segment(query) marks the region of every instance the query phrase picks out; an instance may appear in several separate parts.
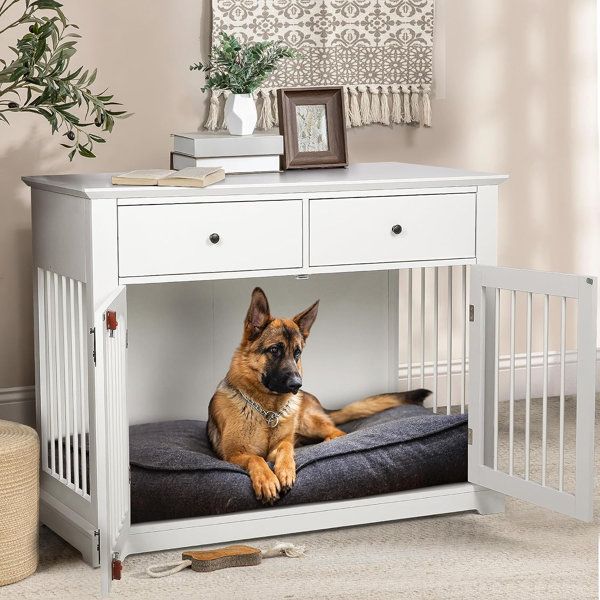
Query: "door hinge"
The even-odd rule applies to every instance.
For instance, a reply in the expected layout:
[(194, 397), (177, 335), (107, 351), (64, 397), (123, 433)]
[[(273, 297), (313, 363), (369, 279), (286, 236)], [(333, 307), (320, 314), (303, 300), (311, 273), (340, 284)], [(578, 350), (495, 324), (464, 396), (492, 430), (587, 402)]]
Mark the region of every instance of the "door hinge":
[(92, 355), (94, 366), (96, 366), (96, 329), (94, 328), (90, 328), (89, 332), (93, 337), (93, 344)]
[(473, 430), (470, 428), (468, 428), (468, 438), (467, 436), (468, 445), (472, 445), (473, 443)]
[(125, 334), (125, 348), (128, 348), (129, 346), (129, 340), (128, 333), (128, 329), (126, 329)]
[(474, 322), (475, 314), (475, 309), (474, 305), (470, 304), (469, 307), (469, 320), (470, 322)]
[(122, 562), (119, 558), (119, 553), (113, 553), (112, 563), (111, 567), (112, 575), (112, 580), (121, 580), (122, 568)]
[(98, 555), (98, 563), (99, 565), (101, 561), (100, 548), (100, 531), (101, 530), (98, 529), (94, 530), (94, 537), (97, 539), (96, 548)]

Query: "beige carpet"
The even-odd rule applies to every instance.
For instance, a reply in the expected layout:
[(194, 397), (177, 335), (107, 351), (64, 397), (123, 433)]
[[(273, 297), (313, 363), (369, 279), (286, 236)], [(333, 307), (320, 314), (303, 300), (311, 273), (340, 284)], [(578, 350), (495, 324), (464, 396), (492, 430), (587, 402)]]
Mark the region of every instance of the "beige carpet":
[[(435, 517), (330, 531), (301, 534), (279, 538), (307, 545), (308, 554), (304, 559), (268, 559), (259, 566), (200, 574), (188, 570), (172, 577), (158, 580), (149, 579), (144, 572), (147, 565), (179, 559), (178, 551), (132, 556), (126, 559), (123, 580), (114, 583), (112, 597), (132, 599), (198, 599), (221, 600), (355, 599), (526, 600), (584, 600), (597, 598), (597, 525), (583, 523), (509, 499), (505, 514), (486, 516), (467, 514)], [(41, 564), (37, 573), (23, 582), (0, 589), (0, 598), (30, 599), (71, 598), (81, 599), (99, 597), (99, 572), (82, 563), (77, 552), (44, 527), (41, 536)], [(534, 404), (532, 412), (532, 453), (537, 452), (535, 441), (539, 436), (539, 404)], [(571, 402), (567, 407), (567, 452), (571, 457), (574, 411)], [(548, 456), (550, 468), (556, 467), (557, 451), (553, 446)], [(518, 449), (522, 448), (522, 429), (518, 426), (515, 442)], [(571, 461), (567, 461), (567, 485), (572, 484)], [(555, 430), (557, 411), (551, 410), (551, 432)], [(521, 424), (523, 411), (519, 405), (515, 421)], [(267, 547), (272, 540), (258, 540), (256, 546)], [(600, 508), (596, 501), (596, 515)]]

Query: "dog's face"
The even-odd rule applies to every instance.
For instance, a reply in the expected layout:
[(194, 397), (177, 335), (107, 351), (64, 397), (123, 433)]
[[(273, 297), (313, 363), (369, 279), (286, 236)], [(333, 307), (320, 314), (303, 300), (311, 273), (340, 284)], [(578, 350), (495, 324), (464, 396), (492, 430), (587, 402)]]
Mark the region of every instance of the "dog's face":
[(244, 364), (267, 390), (276, 394), (297, 393), (302, 384), (301, 354), (318, 310), (318, 301), (307, 309), (290, 319), (277, 318), (271, 317), (268, 301), (263, 291), (259, 288), (255, 288), (244, 324), (244, 335), (239, 351)]

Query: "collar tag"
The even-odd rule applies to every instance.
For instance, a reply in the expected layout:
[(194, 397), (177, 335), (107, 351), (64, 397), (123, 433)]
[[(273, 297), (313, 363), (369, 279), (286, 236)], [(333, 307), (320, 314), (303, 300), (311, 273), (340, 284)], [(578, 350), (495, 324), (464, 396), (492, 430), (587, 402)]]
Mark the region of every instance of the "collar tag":
[(272, 411), (268, 411), (264, 416), (269, 427), (274, 428), (279, 424), (280, 417), (278, 413)]

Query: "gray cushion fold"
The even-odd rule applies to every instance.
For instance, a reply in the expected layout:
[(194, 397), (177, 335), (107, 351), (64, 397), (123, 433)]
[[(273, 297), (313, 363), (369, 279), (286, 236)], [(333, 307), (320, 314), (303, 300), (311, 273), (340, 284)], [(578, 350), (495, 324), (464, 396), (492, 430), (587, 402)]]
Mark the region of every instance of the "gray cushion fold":
[[(455, 482), (465, 481), (467, 472), (467, 415), (435, 415), (420, 406), (401, 406), (367, 418), (357, 420), (341, 426), (349, 435), (331, 441), (304, 446), (296, 449), (297, 481), (292, 490), (276, 503), (275, 507), (311, 502), (353, 498)], [(202, 516), (261, 508), (262, 504), (255, 499), (247, 473), (240, 468), (217, 458), (211, 450), (206, 434), (206, 422), (185, 420), (137, 425), (130, 427), (130, 442), (132, 522), (137, 522)]]

